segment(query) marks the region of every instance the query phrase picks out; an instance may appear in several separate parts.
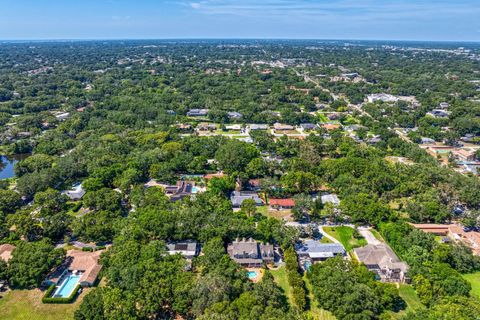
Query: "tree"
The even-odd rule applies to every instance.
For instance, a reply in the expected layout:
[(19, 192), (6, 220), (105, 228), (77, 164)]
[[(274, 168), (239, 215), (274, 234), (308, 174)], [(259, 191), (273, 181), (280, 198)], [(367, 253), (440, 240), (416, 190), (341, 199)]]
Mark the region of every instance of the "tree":
[(225, 172), (230, 173), (237, 172), (241, 172), (245, 171), (246, 167), (252, 160), (258, 156), (258, 150), (253, 146), (244, 142), (235, 139), (231, 139), (226, 141), (220, 146), (215, 155), (216, 161), (217, 159), (219, 165)]
[(74, 320), (102, 320), (106, 319), (104, 315), (103, 290), (102, 288), (95, 288), (84, 297), (79, 307), (74, 314)]
[(243, 201), (241, 205), (241, 211), (250, 217), (254, 215), (256, 212), (256, 204), (254, 200), (252, 199), (247, 199)]
[(48, 272), (54, 267), (62, 262), (65, 256), (63, 249), (56, 249), (46, 240), (36, 242), (26, 242), (22, 241), (17, 244), (16, 249), (12, 252), (12, 257), (9, 262), (8, 272), (9, 274), (9, 282), (11, 286), (21, 288), (33, 288), (39, 286)]
[(21, 195), (16, 192), (12, 190), (6, 190), (0, 189), (0, 212), (7, 213), (14, 213), (20, 206), (22, 202)]

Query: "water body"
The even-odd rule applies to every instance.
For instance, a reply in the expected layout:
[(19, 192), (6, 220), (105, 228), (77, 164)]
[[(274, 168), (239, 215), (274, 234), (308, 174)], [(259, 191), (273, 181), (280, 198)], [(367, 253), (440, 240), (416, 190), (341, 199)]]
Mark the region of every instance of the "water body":
[(24, 159), (29, 156), (26, 154), (15, 154), (17, 155), (4, 156), (0, 156), (0, 180), (3, 179), (10, 178), (15, 176), (14, 169), (14, 165), (18, 162)]

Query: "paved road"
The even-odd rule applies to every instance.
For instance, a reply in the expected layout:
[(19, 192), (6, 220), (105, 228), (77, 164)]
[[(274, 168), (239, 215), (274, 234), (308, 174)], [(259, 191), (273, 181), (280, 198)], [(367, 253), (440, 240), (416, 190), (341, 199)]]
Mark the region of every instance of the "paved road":
[(365, 238), (368, 244), (376, 245), (380, 245), (382, 243), (378, 240), (377, 240), (370, 230), (369, 228), (363, 227), (358, 227), (358, 229), (357, 229), (361, 235)]

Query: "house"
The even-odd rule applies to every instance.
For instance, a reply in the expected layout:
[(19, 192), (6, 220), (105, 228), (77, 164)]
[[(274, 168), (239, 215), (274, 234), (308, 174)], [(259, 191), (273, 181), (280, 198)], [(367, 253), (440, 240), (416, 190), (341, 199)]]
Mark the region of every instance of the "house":
[(382, 140), (379, 136), (376, 136), (372, 137), (368, 139), (367, 138), (367, 143), (371, 145), (377, 144), (381, 142)]
[(49, 286), (53, 284), (58, 285), (62, 284), (69, 275), (75, 275), (79, 276), (78, 283), (83, 287), (89, 287), (94, 285), (103, 266), (99, 262), (100, 256), (103, 250), (95, 251), (94, 252), (74, 250), (68, 250), (64, 262), (51, 273), (44, 282), (43, 284)]
[(12, 258), (12, 254), (16, 247), (10, 244), (4, 244), (0, 245), (0, 260), (7, 262)]
[(452, 151), (453, 156), (459, 161), (466, 162), (475, 161), (476, 159), (476, 151), (471, 149), (456, 149)]
[(278, 210), (288, 209), (292, 209), (295, 205), (295, 201), (291, 198), (281, 199), (275, 199), (271, 198), (273, 199), (269, 199), (269, 204), (271, 208)]
[(328, 203), (330, 203), (334, 205), (334, 206), (338, 206), (340, 203), (340, 201), (337, 195), (335, 194), (328, 194), (328, 193), (321, 196), (321, 201), (324, 205)]
[(246, 240), (245, 238), (241, 239), (243, 240), (237, 239), (227, 246), (227, 251), (230, 257), (236, 262), (241, 265), (245, 267), (262, 267), (263, 264), (269, 264), (274, 262), (274, 249), (273, 245), (269, 244), (263, 244), (259, 243), (251, 238)]
[(445, 236), (449, 234), (449, 229), (450, 225), (444, 224), (417, 224), (409, 223), (411, 226), (424, 232), (433, 234), (437, 236)]
[(338, 129), (341, 127), (340, 124), (325, 123), (321, 125), (321, 128), (326, 129), (328, 131), (330, 131)]
[(301, 126), (300, 127), (305, 131), (311, 130), (315, 130), (319, 127), (315, 124), (309, 123), (303, 123), (299, 125)]
[(230, 112), (227, 112), (227, 115), (229, 119), (234, 120), (238, 120), (242, 119), (243, 115), (241, 113), (234, 111)]
[(445, 102), (443, 102), (439, 104), (439, 108), (442, 109), (447, 109), (449, 107), (449, 103)]
[(274, 129), (274, 130), (279, 131), (290, 131), (296, 129), (293, 126), (285, 124), (281, 124), (277, 122), (273, 125)]
[(267, 124), (250, 124), (249, 128), (251, 129), (249, 130), (268, 130), (268, 128), (269, 128)]
[(336, 113), (332, 113), (327, 116), (328, 119), (334, 121), (332, 120), (337, 120), (339, 117), (340, 116)]
[(234, 208), (239, 208), (243, 202), (244, 200), (251, 199), (254, 201), (257, 206), (263, 204), (262, 200), (261, 200), (256, 192), (242, 191), (233, 191), (231, 195), (230, 199)]
[(367, 269), (376, 273), (379, 279), (383, 282), (389, 282), (402, 283), (409, 280), (406, 274), (409, 268), (407, 264), (401, 261), (388, 245), (384, 244), (373, 245), (372, 243), (364, 247), (356, 248), (353, 251), (357, 260), (365, 265)]
[(171, 201), (177, 201), (182, 199), (193, 194), (200, 192), (201, 190), (195, 186), (194, 182), (185, 181), (180, 179), (175, 185), (160, 183), (152, 179), (143, 185), (145, 188), (156, 187), (160, 187), (164, 189), (165, 194), (169, 197)]
[(299, 261), (300, 266), (307, 271), (310, 265), (321, 261), (325, 261), (326, 259), (338, 256), (346, 256), (346, 251), (342, 244), (336, 243), (322, 243), (316, 240), (307, 240), (302, 242), (295, 245), (295, 250), (297, 254)]
[(70, 200), (75, 201), (79, 200), (84, 196), (86, 192), (83, 188), (81, 183), (77, 183), (72, 186), (72, 189), (62, 191), (62, 194), (66, 195)]
[(208, 115), (209, 109), (192, 109), (187, 112), (187, 116), (192, 117), (204, 117)]
[(245, 187), (247, 189), (253, 191), (257, 191), (261, 190), (261, 183), (260, 179), (249, 179)]
[(177, 242), (167, 243), (167, 249), (169, 254), (171, 255), (180, 254), (188, 260), (190, 260), (199, 255), (200, 251), (200, 247), (198, 243), (195, 241), (179, 241), (181, 242)]
[(181, 124), (177, 124), (176, 126), (179, 130), (183, 131), (187, 131), (192, 129), (192, 126), (190, 124), (186, 124), (180, 123)]
[(435, 140), (430, 138), (424, 137), (422, 137), (420, 143), (423, 144), (435, 144)]
[(378, 101), (387, 102), (397, 102), (399, 99), (393, 95), (382, 93), (379, 94), (372, 94), (367, 96), (367, 101), (370, 103), (374, 103)]
[(473, 254), (480, 255), (480, 232), (474, 231), (468, 231), (460, 226), (456, 225), (449, 225), (449, 237), (453, 239), (454, 241), (458, 241), (463, 243), (472, 249)]
[(440, 118), (448, 118), (449, 114), (449, 112), (441, 109), (435, 109), (430, 112), (429, 111), (426, 115), (433, 117)]
[(217, 129), (217, 125), (213, 123), (199, 123), (196, 128), (199, 131), (213, 131)]
[(233, 125), (226, 125), (225, 128), (227, 131), (233, 130), (234, 131), (240, 131), (242, 128), (243, 127), (239, 124), (235, 124)]
[(57, 120), (62, 121), (63, 121), (69, 118), (70, 114), (67, 112), (63, 113), (60, 113), (56, 115), (55, 116)]
[(203, 178), (206, 180), (210, 180), (214, 178), (223, 178), (227, 176), (222, 172), (216, 172), (218, 173), (213, 173), (204, 175)]

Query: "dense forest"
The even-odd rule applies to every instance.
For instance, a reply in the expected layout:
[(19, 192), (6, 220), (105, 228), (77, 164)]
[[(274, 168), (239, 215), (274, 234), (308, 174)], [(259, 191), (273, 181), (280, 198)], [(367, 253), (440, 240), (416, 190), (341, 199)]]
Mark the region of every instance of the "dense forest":
[[(311, 304), (317, 304), (338, 319), (478, 319), (480, 301), (471, 292), (471, 284), (461, 276), (480, 271), (480, 260), (468, 247), (455, 243), (439, 243), (435, 237), (413, 228), (407, 223), (448, 223), (455, 221), (476, 228), (480, 211), (480, 181), (478, 176), (462, 174), (440, 164), (419, 146), (398, 136), (393, 127), (418, 128), (410, 137), (414, 142), (424, 136), (440, 141), (471, 135), (473, 143), (480, 142), (480, 107), (477, 81), (480, 77), (480, 47), (473, 45), (458, 52), (456, 44), (379, 43), (373, 42), (253, 41), (121, 41), (1, 43), (0, 49), (0, 154), (29, 154), (15, 165), (13, 177), (0, 181), (0, 243), (16, 245), (8, 264), (0, 259), (0, 276), (13, 290), (39, 288), (47, 275), (65, 259), (65, 247), (75, 241), (95, 243), (98, 248), (108, 247), (101, 256), (102, 283), (87, 293), (75, 314), (75, 319), (311, 319)], [(380, 283), (366, 267), (353, 260), (332, 259), (313, 265), (304, 277), (293, 248), (303, 234), (283, 220), (263, 214), (250, 202), (245, 200), (239, 210), (233, 210), (230, 194), (257, 180), (262, 198), (294, 198), (293, 220), (302, 223), (331, 221), (375, 227), (395, 252), (410, 266), (409, 276), (424, 309), (405, 311), (406, 305), (393, 284)], [(238, 238), (250, 238), (277, 246), (283, 254), (293, 298), (289, 298), (268, 269), (258, 283), (249, 281), (244, 271), (227, 253), (227, 245)], [(319, 128), (299, 140), (266, 130), (250, 131), (250, 142), (221, 134), (227, 125), (238, 124), (243, 131), (250, 124), (299, 124), (324, 122), (324, 116), (334, 112), (336, 129)], [(162, 188), (144, 186), (150, 179), (171, 185), (192, 175), (206, 191), (173, 202)], [(192, 239), (202, 244), (202, 254), (189, 263), (180, 255), (167, 255), (166, 243)], [(415, 96), (418, 103), (413, 110), (401, 101), (391, 104), (381, 102), (363, 103), (367, 95), (384, 92), (400, 96)], [(318, 201), (315, 195), (326, 189), (338, 195), (342, 203), (335, 209)], [(86, 193), (79, 201), (71, 201), (63, 191), (80, 182)], [(426, 115), (442, 102), (449, 104), (450, 117), (439, 119)], [(198, 135), (199, 122), (219, 124), (219, 134)], [(359, 73), (362, 81), (334, 81), (335, 77), (345, 78), (345, 73)], [(361, 143), (349, 136), (344, 128), (357, 125)], [(191, 109), (208, 109), (208, 114), (198, 118), (186, 115)], [(408, 158), (409, 164), (390, 161), (396, 157)], [(207, 179), (197, 177), (220, 172), (220, 176)], [(185, 131), (178, 125), (187, 124), (193, 128)], [(372, 136), (379, 140), (375, 143), (365, 143)], [(242, 117), (232, 117), (230, 112), (238, 112)]]

